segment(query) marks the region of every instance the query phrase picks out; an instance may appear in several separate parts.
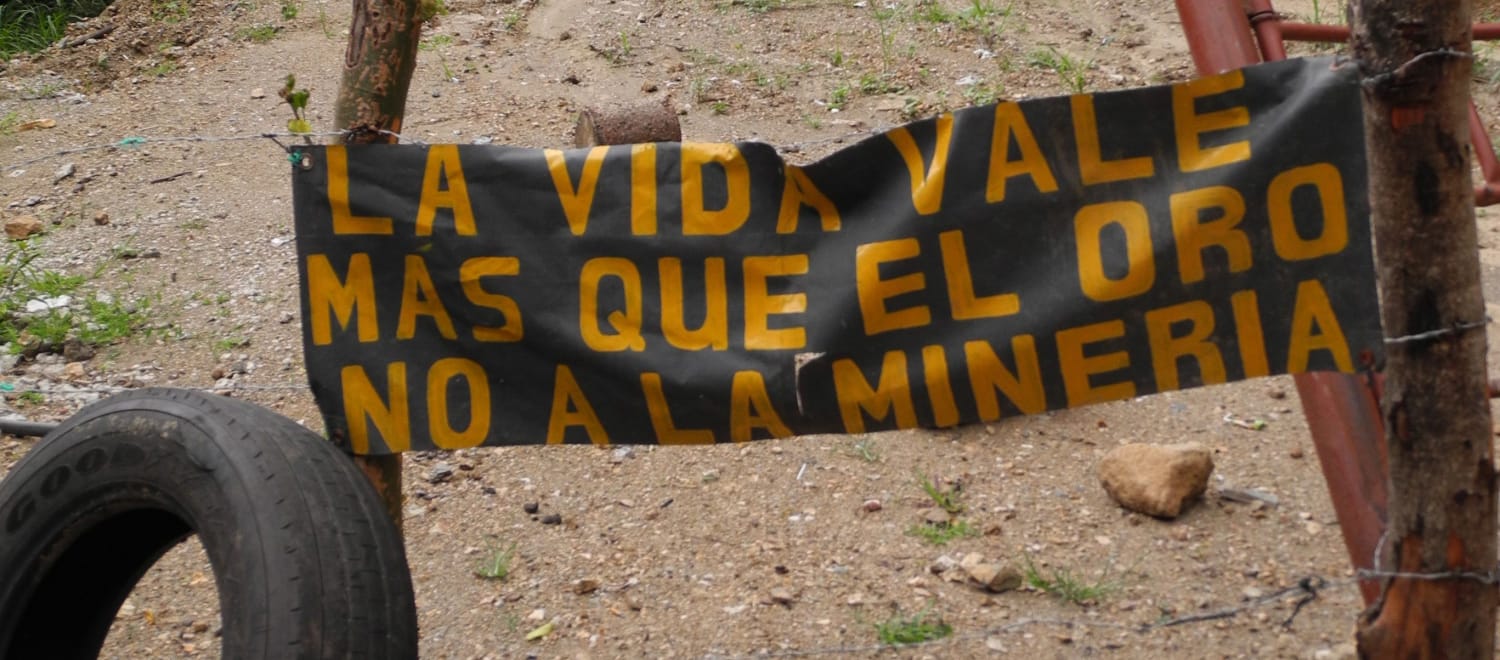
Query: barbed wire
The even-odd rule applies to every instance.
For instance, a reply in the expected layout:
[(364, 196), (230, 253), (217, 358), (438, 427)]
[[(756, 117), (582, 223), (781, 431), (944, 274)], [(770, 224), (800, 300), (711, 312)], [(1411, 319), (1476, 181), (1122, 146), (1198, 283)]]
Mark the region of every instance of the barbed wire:
[(1319, 594), (1325, 591), (1356, 585), (1360, 579), (1348, 578), (1329, 580), (1320, 576), (1307, 576), (1288, 587), (1248, 600), (1242, 604), (1208, 612), (1138, 624), (1095, 620), (1042, 617), (1027, 617), (1002, 625), (989, 627), (976, 631), (955, 634), (939, 639), (900, 645), (876, 644), (852, 645), (770, 651), (733, 655), (708, 654), (703, 657), (715, 660), (746, 660), (760, 658), (783, 658), (849, 654), (868, 654), (889, 651), (917, 650), (956, 645), (965, 642), (983, 640), (1036, 626), (1056, 626), (1068, 628), (1100, 628), (1143, 634), (1166, 628), (1226, 619), (1245, 612), (1285, 602), (1287, 598), (1295, 596), (1297, 600), (1291, 604), (1294, 609), (1280, 625), (1288, 629), (1305, 606), (1316, 600)]
[[(0, 172), (8, 173), (41, 163), (80, 154), (109, 150), (125, 150), (159, 144), (218, 143), (245, 142), (263, 140), (271, 142), (284, 152), (290, 153), (299, 145), (287, 144), (281, 141), (346, 138), (352, 135), (373, 133), (394, 138), (400, 144), (427, 145), (426, 141), (404, 134), (382, 129), (351, 130), (302, 133), (292, 132), (264, 132), (240, 135), (183, 135), (161, 136), (130, 136), (111, 142), (71, 147), (50, 152), (17, 162), (0, 166)], [(891, 130), (895, 125), (861, 129), (819, 139), (783, 144), (767, 143), (783, 154), (793, 154), (828, 145), (854, 141)]]

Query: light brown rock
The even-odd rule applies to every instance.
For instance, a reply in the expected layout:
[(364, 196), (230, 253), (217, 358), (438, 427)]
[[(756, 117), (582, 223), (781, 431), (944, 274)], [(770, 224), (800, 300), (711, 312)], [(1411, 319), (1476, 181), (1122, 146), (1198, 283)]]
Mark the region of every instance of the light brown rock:
[(978, 563), (971, 566), (966, 566), (965, 569), (971, 580), (989, 592), (998, 593), (1016, 589), (1020, 587), (1022, 582), (1022, 575), (1014, 566), (989, 563)]
[(1104, 488), (1114, 500), (1126, 509), (1160, 518), (1176, 518), (1187, 504), (1203, 494), (1214, 466), (1209, 450), (1197, 442), (1175, 445), (1127, 444), (1108, 453), (1099, 465), (1099, 476)]
[(23, 215), (4, 220), (3, 228), (7, 237), (12, 240), (20, 240), (41, 232), (44, 226), (38, 218), (32, 215)]

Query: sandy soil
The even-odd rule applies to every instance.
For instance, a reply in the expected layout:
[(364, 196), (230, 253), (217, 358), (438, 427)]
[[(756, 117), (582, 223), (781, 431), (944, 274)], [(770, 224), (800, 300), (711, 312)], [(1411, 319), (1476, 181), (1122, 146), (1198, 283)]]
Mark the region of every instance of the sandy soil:
[[(426, 657), (733, 657), (820, 654), (873, 656), (880, 622), (922, 613), (953, 626), (950, 639), (896, 652), (903, 657), (971, 657), (1008, 653), (1038, 657), (1348, 657), (1360, 602), (1295, 392), (1287, 378), (1273, 378), (946, 431), (816, 437), (707, 448), (522, 448), (408, 456), (405, 528)], [(4, 164), (43, 159), (0, 177), (0, 215), (36, 214), (48, 223), (42, 262), (50, 268), (92, 274), (101, 290), (151, 298), (153, 331), (109, 347), (87, 362), (85, 391), (10, 401), (27, 416), (57, 420), (108, 387), (150, 384), (223, 388), (319, 428), (300, 364), (295, 261), (285, 155), (257, 132), (282, 130), (289, 114), (274, 93), (288, 72), (311, 89), (314, 128), (328, 131), (348, 17), (347, 3), (291, 0), (293, 19), (277, 3), (122, 0), (76, 35), (110, 22), (118, 28), (101, 41), (10, 63), (0, 76), (0, 116), (56, 120), (56, 128), (0, 135)], [(1186, 80), (1192, 70), (1170, 1), (1020, 0), (1001, 3), (654, 0), (503, 2), (452, 0), (427, 37), (411, 92), (406, 133), (427, 142), (485, 140), (534, 147), (570, 146), (575, 113), (586, 106), (670, 95), (690, 140), (758, 139), (795, 147), (789, 158), (809, 161), (871, 132), (946, 109), (993, 101)], [(103, 655), (124, 658), (217, 656), (217, 600), (208, 563), (191, 542), (158, 563), (122, 609)], [(1124, 512), (1097, 486), (1096, 461), (1121, 442), (1185, 442), (1210, 446), (1217, 466), (1204, 502), (1168, 523)], [(1072, 603), (1032, 588), (992, 595), (929, 570), (942, 557), (969, 553), (1068, 575), (1105, 593)], [(907, 533), (931, 508), (917, 475), (961, 486), (975, 535), (937, 547)], [(1500, 284), (1499, 222), (1480, 213), (1486, 283)], [(486, 581), (474, 572), (491, 550), (515, 546), (509, 578)], [(23, 362), (11, 372), (46, 387), (61, 364)], [(1141, 631), (1140, 627), (1228, 608), (1244, 608), (1233, 616)], [(35, 441), (0, 438), (0, 467), (9, 468)], [(1245, 504), (1220, 496), (1228, 488), (1273, 494), (1276, 506)], [(1496, 117), (1493, 79), (1475, 87), (1487, 116)], [(139, 147), (53, 153), (147, 136)], [(1268, 422), (1260, 432), (1225, 424), (1226, 413)], [(522, 508), (533, 502), (563, 521), (544, 526)], [(1307, 576), (1327, 584), (1298, 609)], [(526, 634), (550, 621), (555, 632), (533, 642)], [(1071, 73), (1042, 65), (1048, 59), (1077, 63)], [(77, 174), (54, 183), (55, 172), (71, 162)], [(1310, 16), (1312, 4), (1290, 3), (1282, 8)], [(155, 258), (120, 258), (123, 247)]]

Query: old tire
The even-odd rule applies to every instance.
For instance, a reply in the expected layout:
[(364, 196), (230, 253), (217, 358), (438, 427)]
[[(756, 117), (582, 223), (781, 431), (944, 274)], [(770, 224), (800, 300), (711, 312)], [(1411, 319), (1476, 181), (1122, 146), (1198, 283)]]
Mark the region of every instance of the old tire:
[(225, 658), (415, 658), (417, 653), (417, 628), (412, 587), (401, 538), (358, 468), (330, 443), (282, 416), (241, 401), (183, 390), (155, 389), (130, 392), (89, 406), (62, 424), (0, 480), (0, 658), (92, 658), (98, 655), (115, 614), (141, 575), (168, 549), (196, 532), (212, 565), (219, 596)]

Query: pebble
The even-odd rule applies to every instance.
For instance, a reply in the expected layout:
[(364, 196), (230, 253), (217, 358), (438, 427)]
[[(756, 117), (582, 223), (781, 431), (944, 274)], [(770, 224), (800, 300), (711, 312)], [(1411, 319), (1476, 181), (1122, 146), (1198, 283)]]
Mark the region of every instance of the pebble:
[(861, 507), (863, 511), (873, 513), (882, 510), (883, 506), (880, 500), (876, 499), (872, 499), (864, 501)]
[(430, 483), (442, 483), (450, 480), (455, 472), (454, 467), (446, 462), (439, 462), (431, 468), (425, 479)]
[(562, 523), (562, 518), (560, 514), (553, 513), (545, 515), (540, 518), (540, 522), (545, 525), (558, 525)]
[(795, 595), (788, 589), (784, 587), (773, 587), (769, 593), (770, 599), (773, 603), (785, 606), (788, 606), (795, 602)]
[(535, 502), (528, 502), (523, 504), (523, 508), (524, 512), (528, 514), (533, 515), (537, 514), (539, 510), (539, 503)]
[(579, 595), (585, 595), (590, 594), (598, 590), (600, 586), (600, 582), (596, 579), (588, 578), (576, 580), (572, 584), (572, 592)]
[(612, 450), (610, 458), (610, 462), (616, 464), (622, 463), (626, 460), (634, 458), (636, 453), (634, 448), (629, 446), (621, 446)]

